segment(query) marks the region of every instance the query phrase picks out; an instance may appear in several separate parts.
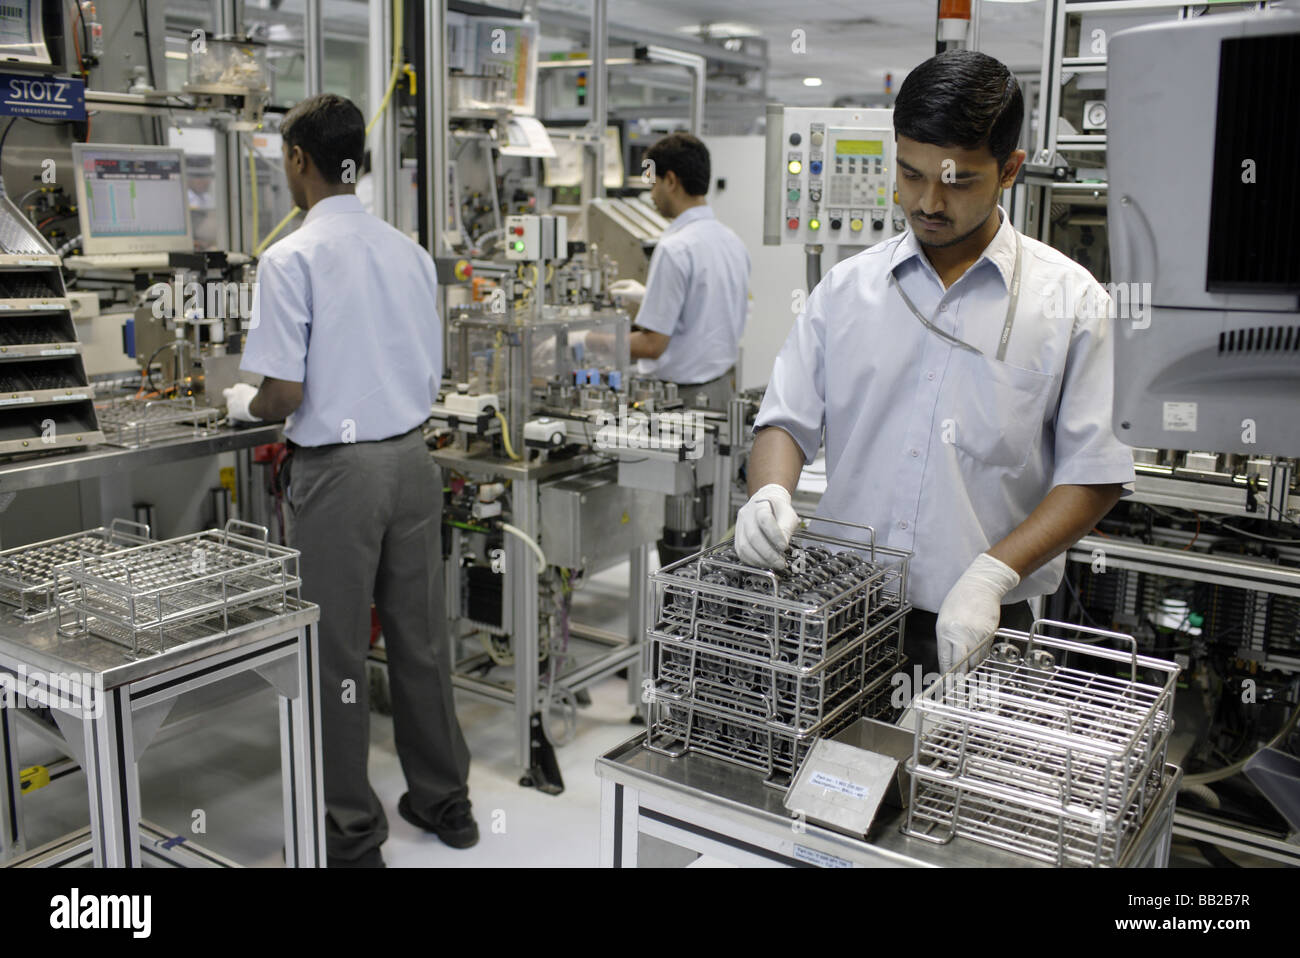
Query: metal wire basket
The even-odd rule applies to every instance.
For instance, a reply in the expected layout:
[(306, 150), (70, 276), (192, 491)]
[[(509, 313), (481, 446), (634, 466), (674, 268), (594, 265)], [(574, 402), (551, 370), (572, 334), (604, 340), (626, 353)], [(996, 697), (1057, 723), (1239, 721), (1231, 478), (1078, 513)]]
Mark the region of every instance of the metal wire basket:
[[(1174, 690), (1179, 669), (1176, 663), (1138, 655), (1132, 636), (1039, 619), (1028, 633), (1002, 629), (915, 700), (918, 723), (913, 758), (908, 762), (912, 791), (905, 833), (943, 843), (958, 835), (1058, 865), (1114, 866), (1137, 831), (1149, 804), (1159, 792), (1172, 724)], [(1092, 637), (1090, 641), (1067, 640), (1042, 634), (1045, 628), (1070, 630)], [(1089, 643), (1105, 639), (1132, 646), (1129, 652)], [(978, 661), (978, 666), (965, 675), (961, 670)]]
[(896, 669), (901, 655), (901, 621), (905, 612), (898, 610), (869, 626), (859, 637), (836, 648), (832, 654), (815, 666), (799, 668), (745, 653), (649, 633), (650, 691), (665, 701), (693, 701), (753, 719), (784, 731), (804, 733), (817, 729), (842, 701), (850, 699), (884, 672)]
[[(231, 612), (250, 606), (285, 609), (289, 599), (299, 599), (298, 551), (270, 543), (267, 528), (232, 518), (222, 530), (211, 530), (98, 556), (87, 556), (55, 568), (60, 633), (67, 636), (95, 635), (140, 651), (145, 640), (149, 651), (163, 649), (187, 628), (203, 623), (224, 631), (228, 630)], [(239, 528), (251, 530), (256, 537), (234, 532)]]
[(764, 772), (767, 784), (785, 789), (811, 744), (859, 718), (869, 707), (875, 715), (883, 708), (879, 693), (900, 663), (909, 553), (878, 547), (871, 528), (833, 520), (815, 520), (849, 528), (862, 538), (852, 539), (817, 531), (799, 531), (793, 538), (787, 569), (781, 572), (743, 566), (730, 540), (651, 575), (655, 616), (647, 634), (647, 686), (651, 707), (648, 749), (674, 756), (696, 751)]
[(646, 748), (675, 758), (695, 751), (765, 773), (764, 784), (780, 789), (788, 788), (796, 771), (814, 743), (822, 738), (834, 735), (865, 714), (868, 707), (880, 708), (879, 692), (889, 688), (889, 674), (882, 674), (868, 687), (858, 689), (854, 695), (831, 710), (817, 729), (802, 733), (782, 731), (770, 723), (753, 720), (730, 711), (690, 700), (676, 702), (650, 697)]
[(14, 606), (14, 615), (28, 621), (50, 614), (56, 610), (54, 567), (83, 557), (116, 551), (149, 541), (151, 533), (148, 525), (118, 518), (109, 525), (0, 552), (0, 602)]
[(817, 518), (818, 523), (834, 523), (866, 534), (866, 542), (805, 530), (794, 533), (788, 569), (781, 572), (742, 565), (731, 539), (650, 575), (654, 606), (653, 632), (662, 637), (798, 668), (812, 668), (862, 637), (870, 624), (906, 608), (906, 582), (910, 553), (876, 545), (874, 529), (846, 522)]
[(215, 430), (221, 417), (220, 409), (197, 405), (193, 396), (183, 399), (159, 400), (142, 400), (131, 398), (119, 398), (95, 405), (99, 421), (106, 443), (127, 448), (139, 448), (153, 443), (179, 438), (201, 437)]

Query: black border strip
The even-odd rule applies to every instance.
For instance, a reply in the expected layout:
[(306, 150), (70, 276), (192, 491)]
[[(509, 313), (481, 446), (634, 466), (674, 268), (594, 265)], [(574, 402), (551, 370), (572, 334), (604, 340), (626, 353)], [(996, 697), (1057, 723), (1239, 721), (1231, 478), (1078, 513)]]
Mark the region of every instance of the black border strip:
[(8, 710), (0, 703), (0, 708), (4, 714), (0, 716), (0, 732), (3, 736), (2, 751), (3, 765), (0, 765), (0, 773), (8, 777), (8, 791), (12, 791), (16, 785), (16, 792), (10, 796), (9, 806), (5, 811), (7, 819), (5, 825), (8, 838), (7, 844), (12, 845), (18, 841), (18, 804), (22, 796), (21, 780), (15, 781), (11, 772), (20, 771), (16, 768), (18, 756), (15, 743), (11, 742), (10, 731), (11, 717)]
[(614, 811), (615, 831), (613, 838), (613, 868), (622, 868), (623, 803), (624, 805), (623, 794), (624, 785), (615, 783)]
[(643, 807), (638, 813), (648, 818), (692, 833), (709, 839), (792, 867), (807, 868), (818, 867), (811, 863), (787, 856), (681, 820)]
[(118, 689), (113, 692), (114, 727), (117, 744), (115, 759), (116, 771), (118, 777), (122, 834), (124, 841), (124, 867), (135, 867), (139, 857), (139, 847), (133, 847), (132, 837), (133, 825), (131, 814), (130, 789), (129, 781), (131, 773), (127, 766), (122, 746), (125, 742), (123, 722), (123, 711), (130, 708), (129, 700), (124, 699), (122, 690)]
[[(133, 693), (134, 698), (143, 698), (151, 696), (158, 692), (163, 691), (212, 673), (286, 647), (296, 645), (298, 640), (296, 636), (278, 643), (222, 662), (168, 681), (144, 687)], [(133, 686), (137, 683), (127, 683)]]

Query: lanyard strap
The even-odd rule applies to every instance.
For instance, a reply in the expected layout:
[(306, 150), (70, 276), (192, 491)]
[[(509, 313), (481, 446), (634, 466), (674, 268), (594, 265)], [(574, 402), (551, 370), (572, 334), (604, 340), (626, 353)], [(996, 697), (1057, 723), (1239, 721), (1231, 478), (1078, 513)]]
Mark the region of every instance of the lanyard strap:
[[(1016, 240), (1016, 254), (1009, 294), (1009, 304), (1001, 333), (997, 355), (998, 361), (1004, 361), (1015, 319), (1020, 291), (1023, 258), (1021, 239), (1018, 231), (1014, 231)], [(906, 294), (896, 276), (891, 271), (890, 278), (904, 303), (918, 320), (928, 329), (945, 340), (958, 347), (970, 350), (978, 355), (983, 355), (983, 351), (940, 328), (921, 313)]]

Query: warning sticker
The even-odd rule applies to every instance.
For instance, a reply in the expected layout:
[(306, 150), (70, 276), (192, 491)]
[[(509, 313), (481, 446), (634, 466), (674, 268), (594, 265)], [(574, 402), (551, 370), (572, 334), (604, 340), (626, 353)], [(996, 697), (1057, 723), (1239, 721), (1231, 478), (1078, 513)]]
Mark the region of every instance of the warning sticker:
[(1198, 404), (1194, 402), (1164, 402), (1163, 407), (1163, 428), (1167, 431), (1193, 432), (1197, 431), (1197, 414)]

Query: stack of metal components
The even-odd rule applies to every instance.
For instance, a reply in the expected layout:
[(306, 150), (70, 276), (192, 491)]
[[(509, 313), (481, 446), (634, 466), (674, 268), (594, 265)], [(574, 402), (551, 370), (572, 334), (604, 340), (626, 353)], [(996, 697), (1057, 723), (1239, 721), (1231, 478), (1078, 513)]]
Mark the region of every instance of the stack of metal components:
[[(912, 778), (906, 833), (932, 841), (945, 842), (957, 835), (1057, 865), (1116, 866), (1163, 788), (1178, 666), (1173, 662), (1138, 655), (1133, 637), (1061, 623), (1038, 621), (1028, 633), (1000, 629), (969, 661), (989, 653), (972, 672), (950, 673), (914, 700), (918, 721), (913, 757), (906, 763)], [(1084, 633), (1085, 641), (1066, 640), (1042, 634), (1048, 628)], [(1122, 650), (1097, 645), (1106, 640), (1128, 647)]]
[(884, 717), (891, 708), (889, 677), (900, 670), (902, 626), (907, 609), (906, 579), (910, 553), (878, 547), (869, 529), (866, 543), (813, 532), (796, 532), (783, 573), (744, 566), (730, 541), (670, 565), (652, 576), (654, 615), (647, 637), (646, 697), (650, 707), (648, 749), (677, 757), (693, 750), (764, 772), (766, 784), (786, 789), (811, 745), (865, 715)]

